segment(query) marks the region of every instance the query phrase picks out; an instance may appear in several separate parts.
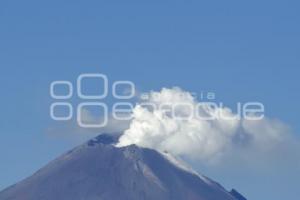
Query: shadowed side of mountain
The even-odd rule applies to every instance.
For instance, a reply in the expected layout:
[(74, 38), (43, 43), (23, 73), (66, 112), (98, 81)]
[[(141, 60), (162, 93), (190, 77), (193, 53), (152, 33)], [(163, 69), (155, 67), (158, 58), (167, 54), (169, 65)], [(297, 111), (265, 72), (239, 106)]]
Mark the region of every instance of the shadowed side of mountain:
[(238, 200), (248, 200), (246, 198), (237, 191), (234, 189), (233, 188), (230, 192), (230, 194), (236, 198)]

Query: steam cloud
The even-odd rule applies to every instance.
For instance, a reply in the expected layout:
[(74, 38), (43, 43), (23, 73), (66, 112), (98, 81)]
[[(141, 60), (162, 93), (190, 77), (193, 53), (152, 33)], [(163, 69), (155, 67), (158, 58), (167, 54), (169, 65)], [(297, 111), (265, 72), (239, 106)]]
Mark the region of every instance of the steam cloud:
[[(273, 120), (266, 118), (257, 121), (236, 118), (237, 114), (233, 113), (229, 108), (223, 107), (212, 108), (208, 107), (204, 107), (199, 110), (193, 110), (193, 112), (199, 112), (203, 115), (211, 116), (213, 112), (219, 112), (224, 116), (232, 118), (231, 120), (220, 118), (213, 120), (204, 120), (199, 118), (194, 115), (192, 117), (183, 119), (174, 116), (186, 116), (190, 108), (186, 106), (177, 106), (172, 116), (168, 110), (172, 105), (181, 104), (194, 105), (193, 107), (199, 103), (190, 93), (178, 88), (164, 88), (159, 92), (153, 92), (148, 93), (148, 100), (136, 106), (133, 111), (133, 119), (129, 127), (120, 138), (119, 142), (117, 146), (125, 146), (133, 144), (162, 151), (167, 151), (177, 156), (181, 156), (208, 162), (216, 162), (231, 155), (236, 152), (254, 151), (261, 154), (272, 151), (282, 145), (287, 143), (291, 140), (288, 127), (278, 120)], [(148, 104), (155, 105), (155, 107), (144, 106)]]

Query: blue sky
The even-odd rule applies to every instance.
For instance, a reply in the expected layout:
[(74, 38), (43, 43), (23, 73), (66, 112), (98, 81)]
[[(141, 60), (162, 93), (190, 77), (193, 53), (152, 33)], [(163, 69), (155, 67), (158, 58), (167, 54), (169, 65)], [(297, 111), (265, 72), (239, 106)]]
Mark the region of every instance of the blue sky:
[[(295, 1), (202, 1), (54, 1), (11, 1), (5, 0), (0, 2), (0, 89), (1, 93), (0, 140), (0, 190), (29, 175), (63, 152), (74, 146), (73, 142), (46, 134), (47, 130), (54, 124), (49, 117), (49, 105), (52, 101), (49, 95), (49, 85), (54, 80), (66, 79), (74, 83), (79, 74), (89, 72), (98, 72), (106, 74), (112, 80), (132, 80), (141, 91), (158, 90), (162, 87), (179, 86), (185, 90), (197, 92), (212, 91), (216, 93), (218, 99), (230, 106), (239, 101), (259, 101), (265, 103), (267, 116), (274, 118), (278, 118), (290, 126), (295, 135), (300, 135), (299, 117), (300, 83), (299, 77), (300, 71), (300, 25), (299, 2)], [(207, 170), (206, 175), (214, 178), (228, 188), (235, 187), (248, 197), (254, 199), (295, 199), (300, 177), (292, 174), (295, 170), (286, 169), (277, 173), (286, 173), (286, 184), (279, 184), (275, 173), (266, 174), (252, 171), (247, 174), (238, 172), (227, 175)]]

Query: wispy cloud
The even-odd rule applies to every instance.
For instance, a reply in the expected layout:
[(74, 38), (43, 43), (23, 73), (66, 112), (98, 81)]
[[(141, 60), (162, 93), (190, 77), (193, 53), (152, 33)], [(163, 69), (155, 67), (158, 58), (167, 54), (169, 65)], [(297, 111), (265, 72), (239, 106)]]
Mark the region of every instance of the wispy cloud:
[[(145, 147), (156, 149), (160, 151), (167, 151), (175, 155), (185, 157), (190, 159), (212, 164), (223, 162), (229, 158), (233, 161), (235, 159), (249, 163), (257, 163), (266, 161), (277, 156), (279, 152), (285, 152), (297, 154), (294, 149), (299, 147), (300, 142), (290, 132), (289, 127), (279, 120), (274, 119), (270, 119), (266, 117), (260, 120), (235, 119), (236, 114), (226, 107), (203, 110), (208, 115), (215, 111), (222, 112), (224, 116), (234, 118), (231, 120), (219, 118), (214, 120), (203, 120), (196, 117), (192, 117), (188, 119), (180, 119), (176, 118), (168, 112), (166, 112), (166, 108), (160, 105), (168, 104), (171, 106), (179, 103), (184, 104), (184, 103), (194, 105), (198, 103), (189, 92), (184, 91), (179, 88), (163, 88), (161, 91), (148, 93), (149, 98), (146, 103), (157, 105), (154, 109), (139, 105), (134, 108), (132, 121), (129, 128), (124, 133), (120, 139), (118, 146), (124, 146), (134, 144)], [(179, 115), (184, 115), (186, 112), (186, 108), (177, 107), (175, 112)]]

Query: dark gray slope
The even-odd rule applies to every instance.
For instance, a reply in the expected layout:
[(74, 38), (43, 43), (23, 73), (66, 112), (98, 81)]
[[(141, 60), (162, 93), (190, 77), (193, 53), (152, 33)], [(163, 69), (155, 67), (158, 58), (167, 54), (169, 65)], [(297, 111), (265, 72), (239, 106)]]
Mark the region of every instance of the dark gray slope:
[(96, 138), (83, 145), (76, 148), (53, 161), (30, 177), (8, 188), (0, 193), (0, 200), (235, 200), (236, 198), (226, 191), (218, 184), (206, 178), (202, 178), (191, 172), (182, 169), (171, 162), (161, 154), (153, 150), (138, 147), (134, 145), (121, 148), (117, 148), (112, 145), (116, 138), (111, 138), (105, 135)]

